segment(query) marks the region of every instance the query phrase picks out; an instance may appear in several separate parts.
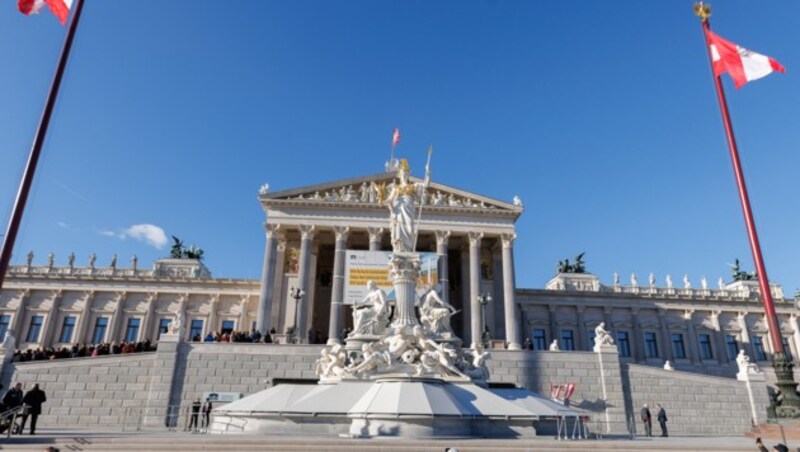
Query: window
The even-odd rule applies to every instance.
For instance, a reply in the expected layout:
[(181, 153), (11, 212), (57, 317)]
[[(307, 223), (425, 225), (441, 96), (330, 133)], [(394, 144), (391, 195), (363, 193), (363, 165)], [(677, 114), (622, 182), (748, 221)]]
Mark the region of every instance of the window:
[(38, 342), (43, 322), (43, 316), (37, 316), (32, 316), (30, 325), (26, 339), (27, 342)]
[(623, 357), (631, 357), (631, 350), (630, 346), (629, 335), (627, 331), (617, 331), (616, 334), (619, 355)]
[(698, 339), (699, 340), (700, 356), (702, 360), (709, 360), (713, 359), (713, 354), (711, 342), (711, 336), (708, 334), (699, 334)]
[(221, 334), (232, 333), (235, 324), (233, 320), (223, 320), (222, 325)]
[(92, 337), (92, 344), (99, 344), (105, 341), (106, 337), (106, 333), (108, 326), (108, 317), (97, 317)]
[(595, 340), (596, 334), (594, 330), (595, 329), (590, 329), (587, 336), (589, 341), (588, 348), (589, 350), (593, 350), (593, 348), (595, 344)]
[(656, 333), (652, 332), (644, 332), (645, 354), (646, 358), (655, 358), (659, 357), (658, 346), (657, 344)]
[(0, 340), (4, 339), (5, 335), (8, 330), (10, 323), (10, 316), (8, 315), (0, 315)]
[(125, 337), (125, 341), (130, 342), (135, 342), (138, 340), (140, 325), (140, 318), (129, 318), (128, 320)]
[(756, 361), (766, 361), (767, 359), (764, 347), (763, 340), (761, 336), (752, 336), (752, 343), (754, 351)]
[(793, 358), (789, 341), (787, 337), (782, 337), (782, 341), (784, 350), (786, 356), (789, 361), (793, 361)]
[(737, 357), (739, 350), (739, 346), (736, 339), (735, 335), (725, 335), (726, 351), (727, 357), (730, 361)]
[(72, 316), (68, 316), (63, 319), (61, 333), (59, 339), (59, 343), (68, 343), (72, 342), (73, 338), (74, 330), (76, 323), (76, 317)]
[(676, 359), (686, 359), (686, 355), (685, 351), (683, 335), (680, 333), (673, 333), (671, 336), (672, 340), (673, 356)]
[(547, 350), (546, 338), (544, 329), (536, 328), (533, 331), (533, 344), (534, 350)]
[(570, 351), (575, 350), (574, 342), (573, 331), (569, 329), (561, 330), (561, 349)]
[(202, 338), (203, 329), (203, 325), (204, 321), (199, 319), (193, 319), (191, 323), (189, 334), (190, 340), (198, 336)]
[(171, 324), (172, 320), (167, 318), (162, 318), (159, 323), (158, 334), (158, 338), (160, 338), (161, 334), (164, 334), (168, 332), (170, 324)]

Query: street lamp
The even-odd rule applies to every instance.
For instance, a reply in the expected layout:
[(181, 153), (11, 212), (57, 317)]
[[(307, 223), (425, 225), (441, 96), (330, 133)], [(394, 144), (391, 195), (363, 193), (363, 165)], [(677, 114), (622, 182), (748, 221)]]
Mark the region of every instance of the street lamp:
[(299, 343), (302, 337), (297, 334), (297, 329), (299, 325), (299, 319), (301, 307), (301, 301), (305, 294), (304, 290), (300, 288), (292, 287), (290, 290), (290, 295), (295, 301), (295, 306), (296, 310), (295, 315), (295, 324), (291, 328), (290, 338), (290, 342), (294, 343), (296, 339)]
[(489, 347), (490, 338), (490, 334), (488, 328), (486, 324), (486, 316), (485, 311), (486, 305), (492, 301), (491, 295), (488, 292), (476, 297), (481, 307), (481, 326), (482, 324), (481, 333), (481, 342), (485, 349)]

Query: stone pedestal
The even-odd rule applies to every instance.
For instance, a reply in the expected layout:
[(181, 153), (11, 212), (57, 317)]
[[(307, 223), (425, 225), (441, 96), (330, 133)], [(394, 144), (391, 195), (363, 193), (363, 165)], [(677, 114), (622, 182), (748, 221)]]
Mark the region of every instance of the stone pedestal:
[(180, 346), (182, 342), (182, 330), (175, 333), (164, 333), (160, 336), (157, 348), (155, 366), (152, 372), (152, 381), (149, 387), (143, 418), (143, 425), (151, 427), (163, 427), (174, 428), (177, 424), (178, 419), (175, 405), (180, 403), (179, 396), (172, 393), (176, 366)]
[(416, 282), (419, 272), (420, 262), (419, 255), (415, 253), (394, 253), (390, 260), (390, 276), (393, 281), (395, 293), (395, 303), (396, 311), (390, 327), (404, 327), (407, 331), (419, 324), (415, 314), (416, 294)]

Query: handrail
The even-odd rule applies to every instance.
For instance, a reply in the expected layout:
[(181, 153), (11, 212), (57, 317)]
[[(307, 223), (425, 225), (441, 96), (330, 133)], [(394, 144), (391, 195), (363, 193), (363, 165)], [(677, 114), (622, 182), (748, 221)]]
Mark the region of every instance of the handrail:
[[(7, 438), (10, 438), (13, 430), (16, 424), (16, 420), (20, 412), (22, 412), (25, 407), (23, 404), (18, 406), (10, 409), (0, 414), (0, 419), (9, 419), (9, 423), (7, 431)], [(22, 433), (20, 428), (20, 434)]]

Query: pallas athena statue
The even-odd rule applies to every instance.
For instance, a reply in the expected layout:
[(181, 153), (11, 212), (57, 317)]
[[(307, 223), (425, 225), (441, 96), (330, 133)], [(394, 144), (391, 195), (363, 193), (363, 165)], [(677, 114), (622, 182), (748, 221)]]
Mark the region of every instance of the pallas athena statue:
[(409, 181), (409, 167), (406, 159), (401, 159), (397, 174), (397, 179), (392, 185), (388, 194), (382, 202), (390, 208), (390, 229), (393, 252), (414, 252), (418, 224), (417, 209), (423, 202), (430, 180), (430, 164), (426, 164), (424, 181), (420, 183), (414, 183)]

